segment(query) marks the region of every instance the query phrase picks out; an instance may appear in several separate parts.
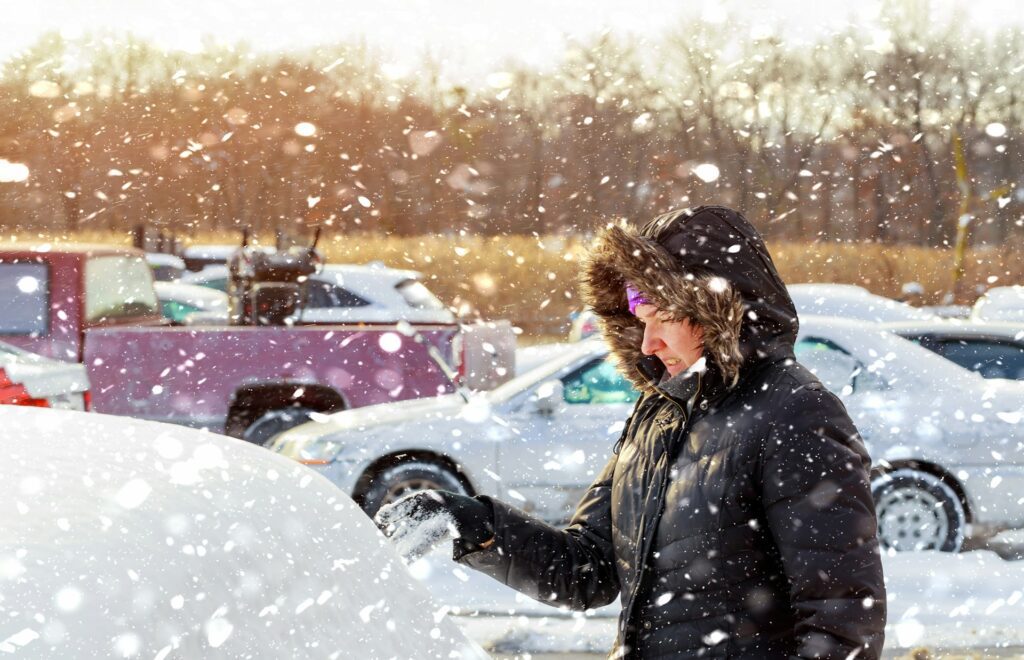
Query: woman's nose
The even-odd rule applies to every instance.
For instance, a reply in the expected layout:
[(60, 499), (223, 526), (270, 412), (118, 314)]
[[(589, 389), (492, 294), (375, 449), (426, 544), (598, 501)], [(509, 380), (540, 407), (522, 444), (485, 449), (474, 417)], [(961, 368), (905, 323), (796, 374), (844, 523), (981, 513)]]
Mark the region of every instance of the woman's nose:
[(659, 334), (648, 324), (644, 329), (643, 342), (642, 340), (641, 352), (645, 355), (653, 355), (664, 346)]

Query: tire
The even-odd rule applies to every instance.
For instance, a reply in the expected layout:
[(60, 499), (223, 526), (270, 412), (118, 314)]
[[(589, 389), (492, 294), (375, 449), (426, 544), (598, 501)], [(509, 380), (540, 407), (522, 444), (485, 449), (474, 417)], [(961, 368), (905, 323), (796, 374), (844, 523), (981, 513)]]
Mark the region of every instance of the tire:
[(262, 414), (246, 428), (241, 437), (245, 441), (262, 446), (268, 446), (277, 434), (311, 420), (311, 414), (317, 411), (302, 407), (288, 407), (269, 411)]
[(371, 517), (383, 506), (415, 492), (432, 489), (449, 491), (465, 495), (469, 494), (468, 489), (460, 477), (451, 470), (436, 463), (425, 460), (416, 459), (402, 462), (386, 468), (374, 477), (361, 500), (362, 509)]
[(937, 550), (945, 552), (958, 552), (963, 544), (967, 527), (967, 517), (965, 507), (951, 486), (933, 474), (912, 468), (901, 468), (891, 472), (883, 474), (873, 480), (871, 488), (879, 524), (879, 539), (883, 549), (897, 552), (924, 550)]

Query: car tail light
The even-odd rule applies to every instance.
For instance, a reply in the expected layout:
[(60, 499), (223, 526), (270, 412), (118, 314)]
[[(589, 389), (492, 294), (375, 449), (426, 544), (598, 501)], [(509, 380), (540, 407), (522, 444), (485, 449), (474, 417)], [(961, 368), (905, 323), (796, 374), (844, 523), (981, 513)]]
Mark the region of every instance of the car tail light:
[(85, 411), (91, 411), (92, 402), (91, 401), (91, 391), (88, 390), (82, 393), (83, 398), (83, 406)]
[(49, 407), (49, 402), (45, 399), (33, 398), (22, 384), (16, 383), (9, 378), (5, 370), (0, 367), (0, 404), (29, 406), (40, 407)]

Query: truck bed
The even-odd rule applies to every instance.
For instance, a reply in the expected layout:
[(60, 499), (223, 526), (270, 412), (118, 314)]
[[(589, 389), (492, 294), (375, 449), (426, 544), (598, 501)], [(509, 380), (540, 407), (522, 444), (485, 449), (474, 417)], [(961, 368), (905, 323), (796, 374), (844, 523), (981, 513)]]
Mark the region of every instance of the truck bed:
[[(93, 411), (182, 424), (223, 432), (232, 397), (242, 387), (263, 382), (326, 385), (341, 393), (347, 408), (451, 392), (456, 388), (429, 356), (425, 346), (398, 332), (353, 325), (319, 326), (289, 327), (119, 327), (88, 330), (86, 336), (83, 361), (89, 371)], [(434, 345), (450, 364), (452, 337), (460, 331), (457, 326), (437, 325), (417, 328), (425, 341)]]

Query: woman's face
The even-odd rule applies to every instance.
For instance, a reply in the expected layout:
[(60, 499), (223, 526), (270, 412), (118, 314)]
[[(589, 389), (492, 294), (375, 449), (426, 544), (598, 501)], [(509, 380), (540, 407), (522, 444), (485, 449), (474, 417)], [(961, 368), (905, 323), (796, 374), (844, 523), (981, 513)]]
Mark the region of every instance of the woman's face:
[(687, 320), (682, 322), (665, 320), (657, 308), (650, 304), (639, 304), (635, 310), (635, 315), (644, 325), (644, 335), (641, 348), (643, 355), (656, 355), (672, 377), (683, 372), (696, 362), (703, 355), (703, 331), (701, 327)]

